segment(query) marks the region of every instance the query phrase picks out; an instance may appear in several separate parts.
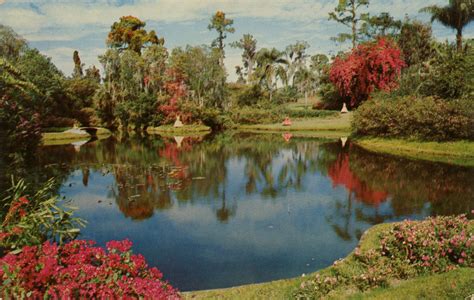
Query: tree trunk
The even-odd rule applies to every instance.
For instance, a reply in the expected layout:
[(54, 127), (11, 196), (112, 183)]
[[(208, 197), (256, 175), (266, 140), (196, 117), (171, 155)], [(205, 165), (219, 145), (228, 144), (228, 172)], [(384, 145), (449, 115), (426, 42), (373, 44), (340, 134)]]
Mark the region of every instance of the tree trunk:
[(352, 49), (354, 49), (356, 48), (357, 32), (357, 28), (356, 9), (356, 5), (355, 0), (351, 0), (352, 6), (352, 11), (351, 9), (352, 15)]
[(460, 54), (462, 51), (462, 28), (458, 28), (457, 31), (456, 40), (457, 46), (457, 50)]

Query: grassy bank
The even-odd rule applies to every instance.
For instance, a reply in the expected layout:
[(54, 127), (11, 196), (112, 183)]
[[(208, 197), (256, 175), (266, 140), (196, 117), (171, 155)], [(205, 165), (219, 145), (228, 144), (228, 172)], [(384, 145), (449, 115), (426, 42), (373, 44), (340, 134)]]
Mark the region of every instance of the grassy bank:
[(247, 125), (241, 125), (237, 126), (237, 129), (242, 130), (277, 131), (283, 131), (287, 132), (296, 131), (338, 131), (348, 133), (350, 133), (351, 129), (350, 121), (351, 117), (351, 114), (342, 114), (332, 117), (311, 118), (299, 119), (292, 120), (292, 126), (284, 126), (280, 123)]
[(207, 126), (203, 125), (185, 125), (182, 127), (176, 128), (171, 125), (164, 125), (166, 126), (152, 127), (147, 128), (147, 133), (152, 134), (158, 134), (162, 133), (180, 135), (188, 135), (192, 133), (203, 133), (210, 132), (211, 128)]
[(370, 151), (381, 153), (403, 156), (409, 158), (418, 159), (455, 164), (466, 166), (474, 166), (474, 142), (470, 141), (442, 142), (424, 142), (395, 139), (369, 138), (363, 138), (354, 140), (356, 144)]
[[(335, 299), (360, 299), (364, 298), (377, 299), (413, 299), (424, 298), (431, 299), (435, 298), (448, 299), (453, 297), (462, 299), (474, 291), (474, 268), (461, 268), (445, 273), (420, 277), (402, 281), (392, 280), (389, 288), (378, 288), (362, 293), (351, 285), (340, 285), (329, 293), (328, 298)], [(324, 276), (331, 274), (351, 274), (355, 276), (360, 273), (360, 263), (356, 257), (355, 250), (344, 259), (337, 264), (307, 276), (258, 284), (254, 284), (230, 288), (182, 293), (185, 299), (287, 299), (294, 298), (294, 294), (309, 278), (313, 278), (317, 275)], [(388, 232), (394, 228), (395, 224), (380, 224), (371, 228), (363, 235), (359, 244), (359, 253), (368, 253), (380, 247), (380, 234)], [(469, 223), (474, 225), (473, 220)]]
[[(67, 132), (63, 131), (64, 132), (44, 132), (42, 135), (42, 145), (57, 145), (70, 144), (70, 143), (89, 139), (92, 138), (90, 134), (84, 132), (84, 134)], [(99, 139), (105, 138), (111, 135), (110, 130), (103, 128), (98, 128), (96, 135)]]

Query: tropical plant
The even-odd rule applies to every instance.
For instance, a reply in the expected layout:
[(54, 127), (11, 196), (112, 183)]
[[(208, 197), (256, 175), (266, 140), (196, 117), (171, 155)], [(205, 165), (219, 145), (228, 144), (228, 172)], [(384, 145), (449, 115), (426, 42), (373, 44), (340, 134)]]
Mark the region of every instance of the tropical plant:
[(457, 48), (458, 52), (461, 52), (463, 47), (463, 30), (468, 24), (474, 20), (474, 2), (471, 0), (449, 0), (449, 5), (441, 7), (436, 5), (426, 7), (420, 10), (420, 12), (430, 13), (432, 22), (437, 21), (445, 26), (456, 30), (456, 40)]
[(80, 233), (80, 227), (85, 225), (85, 221), (79, 218), (73, 217), (74, 208), (60, 203), (59, 197), (55, 195), (56, 189), (56, 182), (52, 179), (48, 180), (38, 191), (33, 194), (29, 195), (28, 190), (28, 186), (23, 179), (16, 181), (12, 179), (12, 183), (11, 187), (0, 200), (0, 218), (2, 223), (2, 227), (0, 233), (0, 248), (6, 251), (21, 251), (21, 248), (25, 246), (38, 245), (48, 240), (57, 242), (60, 244), (73, 239)]

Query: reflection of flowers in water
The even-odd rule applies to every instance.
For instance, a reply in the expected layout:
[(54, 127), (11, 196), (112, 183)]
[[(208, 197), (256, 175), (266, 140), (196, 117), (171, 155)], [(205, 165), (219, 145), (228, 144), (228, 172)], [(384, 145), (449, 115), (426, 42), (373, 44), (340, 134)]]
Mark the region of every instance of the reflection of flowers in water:
[(346, 153), (340, 153), (337, 158), (335, 162), (329, 169), (328, 174), (332, 181), (334, 187), (340, 185), (344, 186), (349, 192), (354, 194), (357, 200), (370, 205), (377, 206), (381, 203), (387, 200), (388, 193), (381, 191), (376, 191), (371, 189), (366, 183), (362, 181), (351, 171), (350, 166), (349, 155), (346, 151)]
[(178, 190), (183, 188), (185, 181), (189, 182), (191, 178), (191, 174), (189, 173), (188, 166), (182, 163), (179, 157), (182, 152), (187, 152), (192, 150), (193, 140), (189, 137), (185, 137), (187, 138), (170, 139), (165, 142), (165, 147), (158, 150), (159, 155), (170, 161), (173, 165), (167, 175), (172, 181), (167, 185), (173, 190)]

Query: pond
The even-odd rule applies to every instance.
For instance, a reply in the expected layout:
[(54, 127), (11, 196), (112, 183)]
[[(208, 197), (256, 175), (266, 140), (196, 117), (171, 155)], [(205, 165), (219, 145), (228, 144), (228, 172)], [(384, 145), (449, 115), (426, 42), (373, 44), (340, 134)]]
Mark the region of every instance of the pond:
[(473, 168), (410, 160), (368, 152), (347, 141), (294, 137), (290, 134), (270, 134), (230, 133), (203, 137), (114, 137), (81, 145), (49, 146), (42, 147), (38, 156), (39, 165), (29, 171), (43, 178), (55, 175), (61, 184), (58, 190), (78, 208), (77, 215), (87, 220), (89, 224), (82, 231), (80, 238), (96, 240), (99, 246), (110, 240), (130, 239), (134, 243), (133, 251), (144, 255), (150, 265), (158, 267), (173, 286), (183, 291), (226, 287), (299, 276), (323, 268), (352, 251), (364, 231), (375, 224), (406, 219), (419, 219), (432, 215), (448, 215), (466, 213), (474, 209)]

